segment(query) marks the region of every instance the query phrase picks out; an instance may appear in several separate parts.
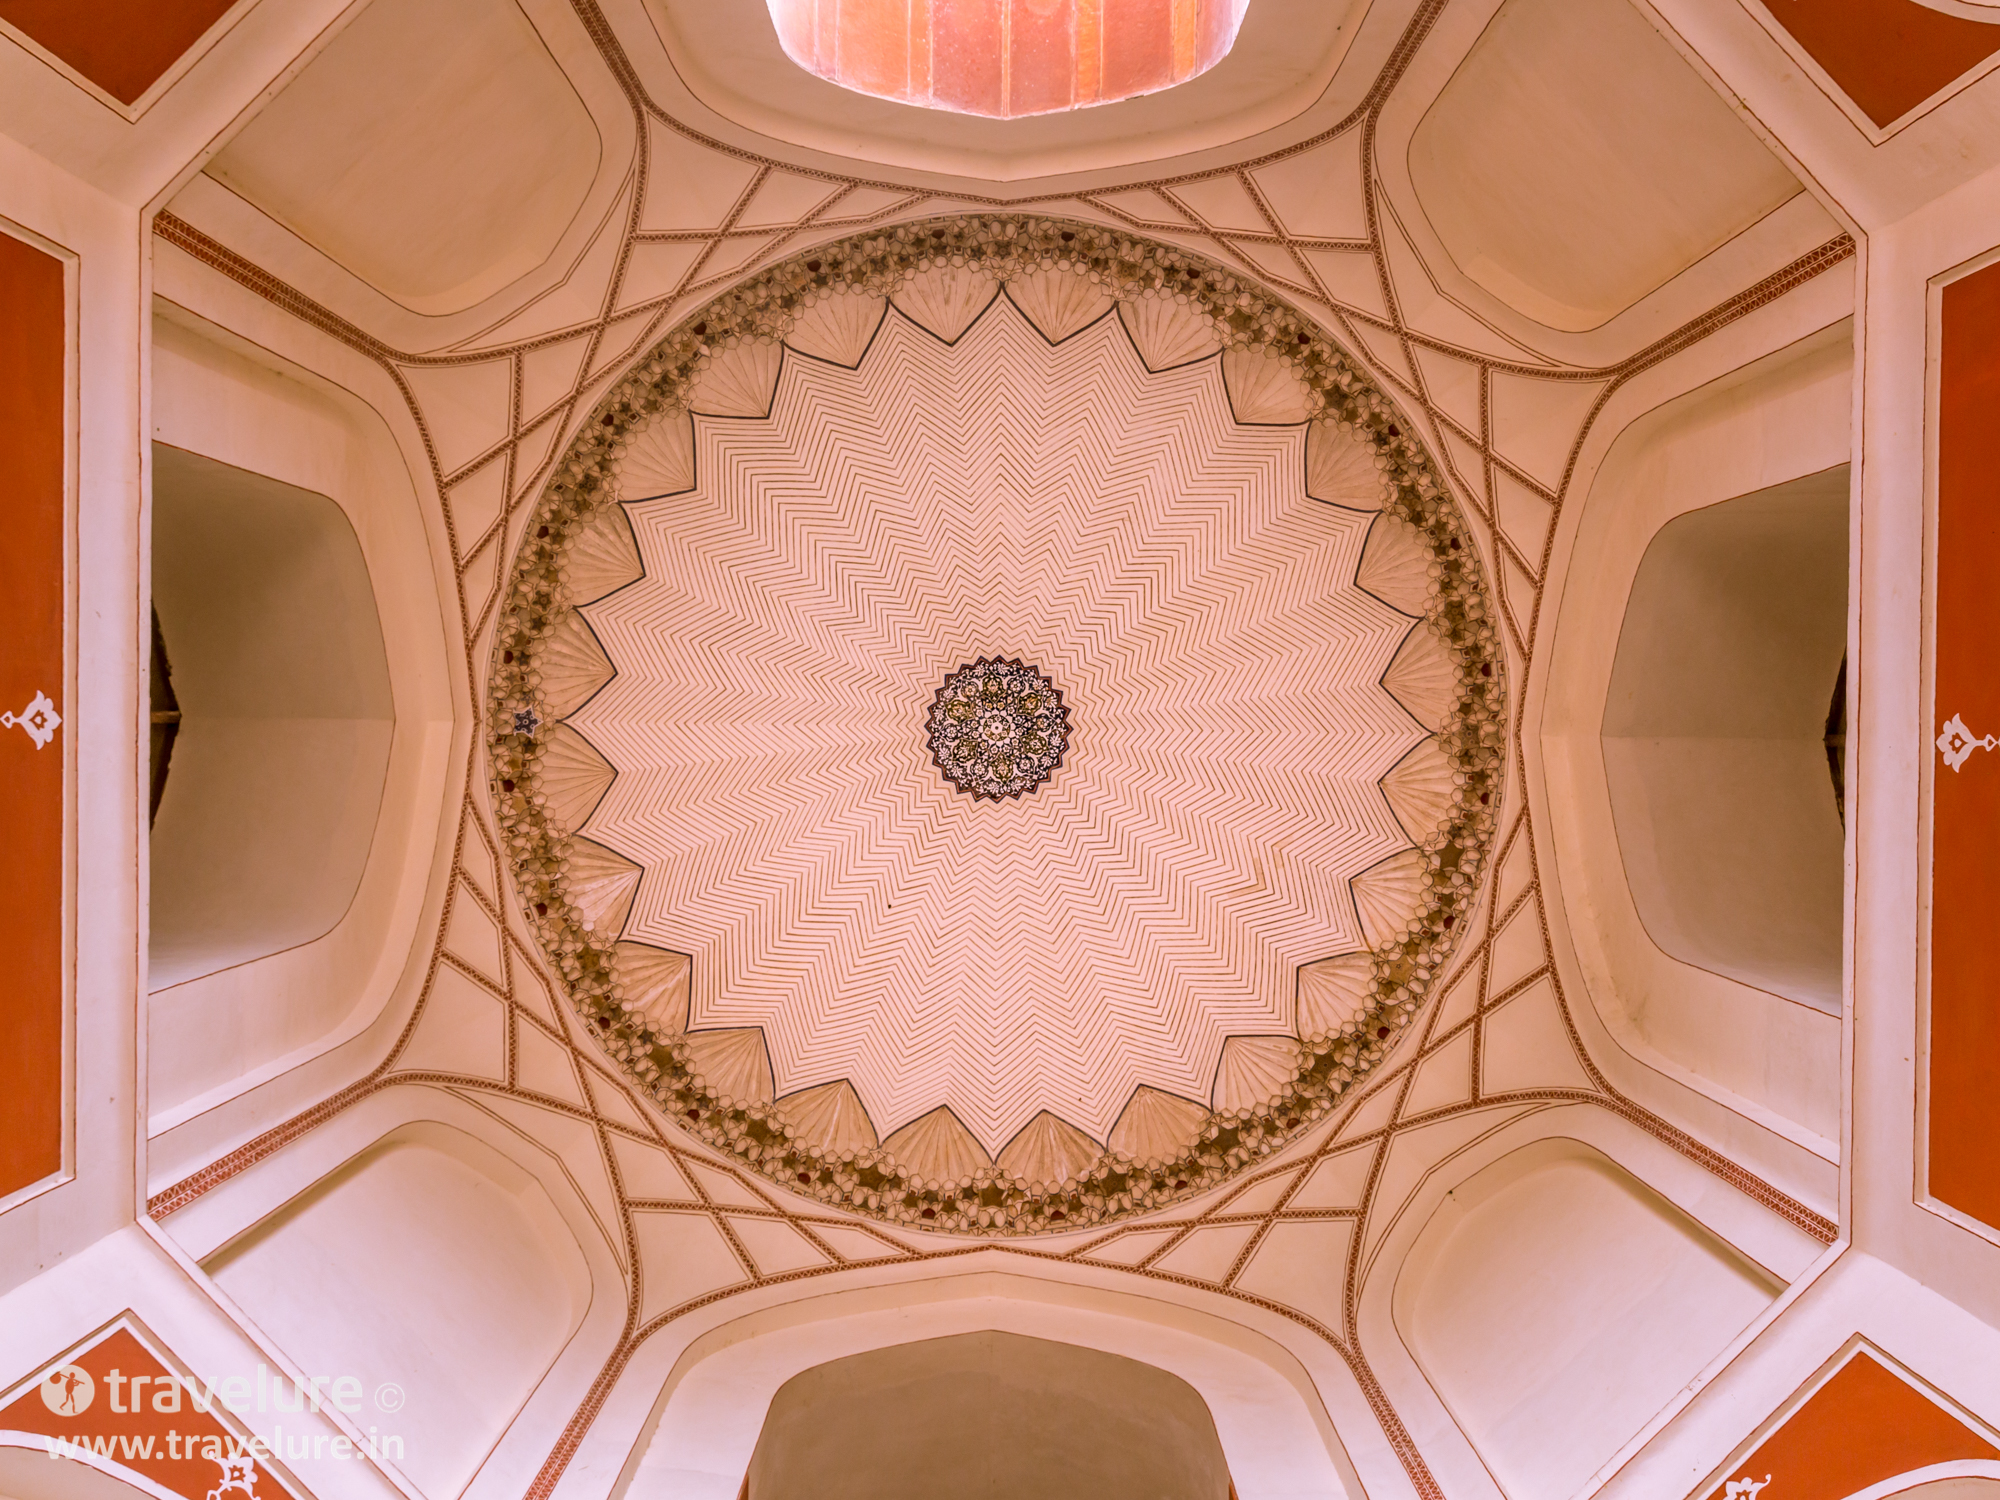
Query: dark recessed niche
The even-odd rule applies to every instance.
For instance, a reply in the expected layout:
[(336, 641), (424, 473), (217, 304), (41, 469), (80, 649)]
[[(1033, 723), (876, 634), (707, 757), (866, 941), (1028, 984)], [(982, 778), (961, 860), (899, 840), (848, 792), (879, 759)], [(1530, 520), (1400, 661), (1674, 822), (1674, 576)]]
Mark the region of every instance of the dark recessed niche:
[(1201, 1394), (1179, 1377), (1152, 1365), (1099, 1350), (1006, 1332), (981, 1331), (899, 1344), (850, 1355), (807, 1369), (779, 1386), (769, 1405), (744, 1481), (744, 1492), (763, 1500), (927, 1500), (941, 1494), (1130, 1500), (1219, 1500), (1234, 1492), (1213, 1417)]
[(171, 679), (171, 669), (157, 610), (151, 611), (151, 641), (149, 679), (149, 827), (156, 820), (165, 787), (181, 715)]

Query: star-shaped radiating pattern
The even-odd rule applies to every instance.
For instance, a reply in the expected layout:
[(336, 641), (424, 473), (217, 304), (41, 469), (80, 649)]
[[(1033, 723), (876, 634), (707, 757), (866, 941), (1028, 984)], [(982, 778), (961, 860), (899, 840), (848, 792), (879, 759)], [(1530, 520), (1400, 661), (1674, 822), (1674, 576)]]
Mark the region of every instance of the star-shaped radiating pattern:
[[(1370, 518), (1305, 496), (1303, 428), (1238, 424), (1215, 359), (1152, 374), (1114, 316), (1054, 346), (1003, 297), (952, 345), (892, 312), (857, 369), (788, 356), (768, 419), (696, 418), (694, 489), (628, 506), (646, 577), (584, 610), (618, 675), (571, 720), (619, 773), (585, 831), (646, 869), (624, 936), (694, 956), (694, 1027), (763, 1027), (781, 1094), (847, 1077), (882, 1135), (946, 1104), (991, 1154), (1044, 1109), (1102, 1140), (1140, 1084), (1206, 1102), (1227, 1036), (1290, 1033), (1296, 968), (1364, 945), (1347, 881), (1407, 842), (1376, 782), (1425, 732), (1379, 683), (1413, 623), (1354, 582)], [(1061, 682), (1075, 718), (1063, 770), (1034, 795), (994, 806), (969, 800), (936, 774), (923, 726), (938, 683), (969, 661), (1016, 655)]]

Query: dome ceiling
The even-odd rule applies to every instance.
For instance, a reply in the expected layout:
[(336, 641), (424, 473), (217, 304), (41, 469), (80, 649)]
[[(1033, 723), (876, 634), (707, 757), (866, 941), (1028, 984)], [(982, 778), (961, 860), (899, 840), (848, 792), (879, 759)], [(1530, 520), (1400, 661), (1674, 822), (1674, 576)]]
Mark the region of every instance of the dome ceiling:
[[(1980, 169), (1990, 87), (1945, 101), (1857, 167), (1868, 145), (1762, 6), (1641, 8), (1658, 37), (1602, 73), (1548, 78), (1549, 108), (1499, 120), (1475, 62), (1509, 16), (1552, 16), (1559, 38), (1596, 14), (1498, 0), (1257, 0), (1236, 49), (1209, 74), (1154, 97), (1016, 121), (920, 111), (840, 89), (785, 59), (770, 29), (679, 0), (521, 0), (512, 46), (590, 113), (595, 143), (559, 133), (569, 198), (509, 201), (505, 163), (431, 168), (455, 146), (492, 145), (464, 109), (427, 106), (398, 134), (393, 70), (358, 70), (312, 110), (264, 106), (324, 86), (340, 41), (462, 0), (243, 6), (104, 167), (107, 131), (61, 148), (127, 207), (172, 194), (136, 262), (131, 217), (107, 224), (101, 203), (8, 211), (65, 244), (83, 237), (80, 658), (116, 666), (148, 435), (278, 476), (296, 455), (364, 453), (356, 490), (408, 523), (376, 575), (393, 673), (431, 671), (443, 715), (414, 728), (426, 781), (388, 790), (404, 839), (371, 845), (377, 924), (243, 970), (196, 1020), (126, 986), (78, 982), (76, 1097), (150, 1110), (143, 1163), (119, 1112), (95, 1105), (77, 1140), (80, 1178), (58, 1190), (125, 1202), (136, 1171), (174, 1254), (217, 1277), (219, 1302), (193, 1277), (134, 1277), (133, 1315), (181, 1331), (227, 1313), (216, 1329), (274, 1368), (346, 1369), (317, 1355), (370, 1320), (365, 1377), (450, 1392), (397, 1430), (438, 1433), (416, 1488), (470, 1498), (573, 1491), (735, 1495), (768, 1393), (742, 1371), (777, 1345), (820, 1357), (1025, 1307), (1020, 1328), (1169, 1363), (1171, 1330), (1247, 1497), (1280, 1493), (1567, 1494), (1596, 1471), (1666, 1493), (1747, 1449), (1842, 1330), (1825, 1311), (1851, 1307), (1869, 1327), (1911, 1327), (1910, 1302), (1802, 1295), (1848, 1233), (1911, 1244), (1912, 1119), (1849, 1137), (1846, 1095), (1880, 1104), (1882, 1068), (1917, 1054), (1877, 972), (1850, 1019), (1789, 1005), (1836, 1035), (1823, 1055), (1791, 1049), (1746, 988), (1618, 943), (1630, 898), (1602, 789), (1601, 685), (1566, 661), (1564, 641), (1613, 639), (1630, 572), (1606, 567), (1593, 529), (1606, 514), (1637, 537), (1656, 470), (1684, 507), (1688, 476), (1758, 475), (1713, 499), (1849, 456), (1864, 488), (1917, 472), (1924, 279), (1979, 251), (1962, 233), (1910, 255), (1901, 225), (1869, 252), (1870, 279), (1903, 289), (1857, 304), (1857, 222), (1885, 224)], [(1040, 362), (991, 377), (1060, 382), (1088, 349), (1141, 367), (1097, 389), (1184, 396), (1183, 473), (1203, 456), (1275, 459), (1265, 505), (1289, 518), (1285, 461), (1343, 553), (1322, 595), (1407, 631), (1385, 660), (1356, 648), (1355, 700), (1390, 708), (1409, 748), (1335, 768), (1310, 790), (1356, 801), (1390, 843), (1315, 873), (1324, 906), (1270, 939), (1243, 916), (1273, 860), (1217, 845), (1206, 878), (1226, 917), (1279, 956), (1242, 986), (1251, 1017), (1168, 1014), (1180, 1038), (1148, 1035), (1106, 1007), (1082, 1015), (1127, 1053), (1185, 1066), (1180, 1080), (1125, 1055), (1068, 1056), (1058, 1039), (999, 1050), (1038, 1095), (991, 1125), (915, 1095), (931, 1053), (981, 1041), (967, 1030), (922, 1050), (881, 1021), (887, 991), (824, 964), (761, 996), (814, 903), (773, 882), (773, 901), (721, 923), (695, 878), (718, 850), (767, 879), (776, 860), (822, 878), (855, 849), (902, 873), (904, 849), (830, 847), (830, 812), (791, 785), (794, 838), (696, 774), (751, 781), (783, 709), (861, 716), (850, 663), (752, 581), (781, 578), (782, 550), (710, 547), (718, 583), (669, 607), (657, 591), (694, 580), (694, 509), (796, 483), (793, 518), (877, 519), (894, 445), (989, 374), (967, 364), (1011, 332)], [(894, 761), (903, 809), (971, 829), (1073, 803), (1106, 732), (1145, 681), (1039, 639), (991, 639), (1008, 617), (958, 573), (973, 639), (896, 663), (899, 698), (868, 741), (787, 733), (838, 772)], [(1069, 741), (1044, 781), (1017, 798), (978, 801), (939, 770), (927, 718), (968, 661), (1015, 659), (1062, 694)], [(130, 735), (79, 740), (79, 850), (126, 849)], [(1425, 837), (1425, 796), (1436, 796), (1424, 652), (1449, 639), (1453, 690), (1489, 683), (1434, 751), (1466, 776)], [(130, 973), (133, 909), (90, 901), (78, 976)], [(459, 1291), (511, 1309), (521, 1284), (560, 1291), (580, 1250), (589, 1276), (564, 1320), (459, 1316)], [(1760, 177), (1760, 137), (1811, 184), (1741, 230), (1750, 208), (1713, 178)], [(1241, 727), (1174, 721), (1137, 771), (1178, 796), (1204, 737)], [(743, 693), (748, 634), (697, 619), (695, 605), (764, 623), (762, 674), (789, 695), (721, 703), (694, 668)], [(231, 1245), (353, 1282), (354, 1298), (304, 1299), (315, 1279), (280, 1276), (260, 1306)], [(1915, 922), (1856, 898), (1854, 953), (1917, 952)], [(314, 172), (326, 151), (366, 135), (368, 222), (342, 215), (349, 181)], [(110, 394), (116, 350), (144, 349), (147, 288), (181, 342), (155, 335), (151, 371)], [(549, 1199), (526, 1230), (507, 1217), (453, 1219), (454, 1182), (497, 1201)], [(260, 394), (312, 389), (351, 408), (352, 450), (316, 435), (331, 419)], [(1489, 150), (1521, 189), (1493, 195), (1489, 177), (1440, 182), (1435, 163)], [(1057, 1073), (1126, 1070), (1094, 1119)], [(1648, 153), (1729, 114), (1671, 182)], [(714, 736), (711, 761), (659, 755), (660, 722)], [(68, 136), (44, 86), (14, 94), (40, 140)], [(418, 1343), (455, 1353), (466, 1382), (398, 1368)], [(1560, 128), (1583, 103), (1621, 100), (1617, 134)], [(1162, 910), (1203, 915), (1179, 850)], [(872, 390), (901, 337), (907, 411)], [(1922, 596), (1909, 572), (1856, 577), (1907, 602)], [(1852, 427), (1855, 380), (1895, 419)], [(1699, 429), (1722, 382), (1743, 425)], [(118, 1235), (98, 1253), (158, 1258), (152, 1236)], [(1282, 617), (1285, 647), (1304, 653), (1329, 633)], [(1502, 726), (1496, 624), (1519, 712)], [(766, 864), (724, 847), (736, 828), (763, 836)], [(939, 950), (879, 944), (906, 975)], [(1230, 953), (1160, 949), (1223, 976)], [(1689, 211), (1667, 249), (1654, 231), (1671, 200)], [(1224, 602), (1233, 623), (1269, 606), (1243, 588)], [(534, 132), (557, 116), (522, 107), (502, 124)], [(789, 401), (828, 415), (781, 431)]]
[[(1273, 306), (1229, 303), (1244, 336), (1190, 297), (1131, 296), (1083, 262), (987, 260), (976, 247), (875, 281), (860, 273), (792, 294), (797, 262), (740, 295), (753, 306), (779, 293), (778, 337), (729, 332), (713, 310), (690, 327), (697, 367), (681, 395), (608, 410), (563, 474), (601, 474), (609, 492), (555, 547), (566, 612), (537, 614), (538, 549), (529, 548), (498, 686), (499, 763), (539, 819), (555, 863), (544, 929), (566, 917), (611, 957), (623, 1005), (677, 1045), (714, 1111), (764, 1110), (808, 1148), (887, 1157), (927, 1190), (996, 1178), (1036, 1193), (1078, 1180), (1106, 1160), (1176, 1162), (1220, 1122), (1271, 1114), (1299, 1123), (1298, 1088), (1330, 1047), (1379, 1044), (1400, 1018), (1391, 966), (1416, 984), (1451, 907), (1448, 857), (1474, 868), (1493, 784), (1466, 727), (1492, 705), (1476, 626), (1454, 654), (1440, 631), (1451, 611), (1484, 612), (1473, 573), (1434, 562), (1457, 546), (1453, 523), (1419, 531), (1416, 456), (1338, 416), (1388, 412), (1331, 348)], [(1188, 259), (1125, 242), (1179, 280)], [(1318, 370), (1277, 351), (1317, 345)], [(637, 377), (659, 392), (664, 350)]]

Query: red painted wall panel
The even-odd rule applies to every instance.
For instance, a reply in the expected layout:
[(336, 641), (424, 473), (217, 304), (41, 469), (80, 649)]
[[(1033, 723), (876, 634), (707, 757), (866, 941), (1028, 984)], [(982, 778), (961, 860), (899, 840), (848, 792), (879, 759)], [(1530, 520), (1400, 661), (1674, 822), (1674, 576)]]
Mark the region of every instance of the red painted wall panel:
[(1910, 0), (1763, 0), (1767, 9), (1875, 125), (1884, 127), (2000, 50), (2000, 24), (1945, 14)]
[[(2000, 834), (2000, 751), (1972, 750), (1952, 765), (1940, 748), (1934, 763), (1928, 1108), (1928, 1189), (1933, 1198), (2000, 1228), (2000, 971), (1992, 941), (1995, 913), (2000, 911), (2000, 863), (1992, 855)], [(1991, 559), (2000, 555), (2000, 263), (1949, 284), (1943, 291), (1938, 425), (1934, 737), (1955, 719), (1977, 737), (2000, 732), (2000, 676), (1992, 666), (2000, 634)]]
[[(65, 679), (65, 279), (61, 260), (0, 232), (0, 504), (6, 508), (0, 541), (0, 711), (20, 716), (38, 693), (45, 693), (61, 713)], [(0, 1197), (28, 1186), (61, 1168), (63, 1079), (64, 730), (58, 729), (41, 748), (19, 723), (0, 733), (0, 1005)]]
[[(262, 1500), (284, 1500), (293, 1493), (268, 1467), (269, 1450), (250, 1446), (240, 1425), (230, 1418), (220, 1385), (237, 1372), (182, 1382), (127, 1327), (118, 1327), (90, 1348), (56, 1362), (0, 1412), (0, 1427), (85, 1446), (185, 1500), (202, 1500), (216, 1492), (224, 1473), (219, 1456), (241, 1455), (238, 1492)], [(67, 1478), (51, 1464), (49, 1485), (58, 1493)], [(297, 1389), (285, 1387), (285, 1400), (299, 1401)], [(129, 1381), (136, 1375), (144, 1382), (135, 1396)], [(294, 1457), (299, 1439), (294, 1421)], [(246, 1387), (253, 1377), (243, 1370)]]
[(131, 104), (178, 60), (231, 6), (235, 0), (0, 0), (0, 17), (121, 102)]
[[(1753, 1452), (1735, 1466), (1728, 1479), (1761, 1481), (1771, 1475), (1770, 1500), (1841, 1500), (1878, 1482), (1930, 1465), (1959, 1460), (2000, 1458), (2000, 1451), (1866, 1353), (1860, 1351)], [(1725, 1500), (1726, 1482), (1712, 1491), (1709, 1500)]]

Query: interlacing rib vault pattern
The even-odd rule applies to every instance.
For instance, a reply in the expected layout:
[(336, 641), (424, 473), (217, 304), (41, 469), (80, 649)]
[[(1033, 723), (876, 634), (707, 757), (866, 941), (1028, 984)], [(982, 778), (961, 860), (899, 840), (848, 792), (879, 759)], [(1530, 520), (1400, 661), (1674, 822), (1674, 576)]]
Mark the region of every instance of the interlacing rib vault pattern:
[[(1340, 1358), (1418, 1496), (1442, 1500), (1442, 1489), (1374, 1370), (1359, 1331), (1360, 1291), (1371, 1253), (1409, 1190), (1408, 1167), (1439, 1130), (1463, 1142), (1552, 1105), (1599, 1108), (1633, 1124), (1825, 1244), (1837, 1236), (1834, 1223), (1622, 1094), (1583, 1046), (1549, 943), (1550, 925), (1526, 799), (1510, 803), (1463, 946), (1405, 1040), (1307, 1149), (1205, 1198), (1093, 1234), (993, 1242), (910, 1236), (784, 1193), (636, 1106), (577, 1017), (548, 1002), (555, 976), (502, 891), (500, 853), (483, 768), (469, 764), (451, 874), (420, 998), (390, 1052), (365, 1076), (152, 1196), (148, 1211), (162, 1220), (366, 1099), (404, 1090), (442, 1089), (513, 1112), (579, 1144), (569, 1169), (583, 1175), (629, 1278), (618, 1340), (528, 1489), (530, 1500), (549, 1497), (640, 1349), (693, 1311), (776, 1284), (983, 1254), (1036, 1264), (1064, 1262), (1258, 1309), (1320, 1339)], [(1590, 367), (1533, 358), (1468, 315), (1454, 334), (1423, 326), (1403, 296), (1433, 304), (1435, 288), (1408, 286), (1391, 255), (1410, 253), (1382, 198), (1374, 152), (1380, 114), (1450, 0), (1421, 0), (1366, 95), (1345, 119), (1281, 152), (1178, 177), (1119, 180), (1011, 202), (1182, 238), (1314, 311), (1417, 418), (1478, 535), (1518, 694), (1534, 671), (1545, 576), (1579, 456), (1605, 404), (1630, 381), (1851, 260), (1855, 245), (1842, 234), (1612, 364)], [(591, 320), (529, 336), (443, 352), (398, 350), (172, 213), (155, 218), (158, 238), (379, 365), (403, 393), (424, 446), (456, 577), (471, 713), (487, 712), (481, 670), (505, 587), (499, 572), (550, 472), (557, 443), (660, 330), (737, 277), (819, 239), (939, 210), (933, 189), (790, 166), (698, 133), (654, 101), (596, 0), (570, 0), (641, 127), (618, 253)], [(714, 161), (742, 183), (726, 212), (701, 229), (648, 227), (647, 160), (666, 148)], [(1491, 392), (1504, 379), (1518, 390), (1579, 393), (1568, 448), (1542, 473), (1504, 453)], [(415, 378), (499, 366), (512, 392), (493, 437), (451, 450)], [(1303, 174), (1358, 203), (1358, 219), (1329, 231), (1301, 228), (1275, 183)], [(705, 1238), (720, 1251), (705, 1279), (664, 1279), (643, 1248)], [(491, 1069), (435, 1061), (479, 1019), (501, 1028), (503, 1063)], [(765, 222), (751, 209), (778, 180), (825, 185), (809, 209)], [(670, 284), (635, 294), (633, 259), (648, 247), (685, 254)], [(1268, 1273), (1267, 1260), (1304, 1251), (1340, 1272), (1329, 1286)], [(561, 351), (575, 372), (558, 391), (533, 397), (538, 362)], [(1523, 1038), (1549, 1038), (1555, 1062), (1523, 1063)], [(1511, 776), (1524, 771), (1518, 720), (1506, 745)], [(561, 1058), (560, 1074), (530, 1068), (536, 1056)], [(1440, 383), (1449, 370), (1476, 399)]]

